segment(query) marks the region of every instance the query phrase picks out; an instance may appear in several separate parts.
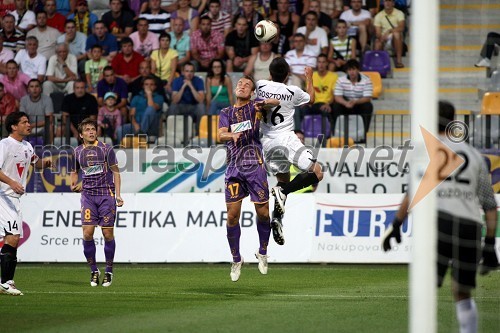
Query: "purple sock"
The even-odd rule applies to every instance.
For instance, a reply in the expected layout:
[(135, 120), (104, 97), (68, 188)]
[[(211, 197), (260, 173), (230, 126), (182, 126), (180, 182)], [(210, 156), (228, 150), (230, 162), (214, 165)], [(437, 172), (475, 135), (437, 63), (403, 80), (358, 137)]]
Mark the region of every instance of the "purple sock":
[(114, 239), (110, 241), (106, 241), (104, 245), (105, 258), (106, 262), (106, 268), (105, 272), (112, 273), (113, 269), (113, 264), (116, 244)]
[(97, 266), (95, 258), (96, 251), (96, 247), (94, 241), (95, 240), (86, 241), (85, 239), (83, 242), (84, 250), (84, 254), (87, 260), (87, 262), (90, 267), (91, 271), (97, 271)]
[(270, 223), (270, 219), (265, 220), (261, 221), (262, 220), (257, 219), (257, 228), (259, 236), (259, 240), (260, 244), (259, 251), (260, 254), (265, 255), (267, 254), (267, 249), (270, 237), (271, 229)]
[(239, 224), (233, 227), (226, 226), (227, 230), (227, 237), (233, 259), (233, 262), (240, 262), (241, 258), (239, 248), (240, 243), (241, 229)]

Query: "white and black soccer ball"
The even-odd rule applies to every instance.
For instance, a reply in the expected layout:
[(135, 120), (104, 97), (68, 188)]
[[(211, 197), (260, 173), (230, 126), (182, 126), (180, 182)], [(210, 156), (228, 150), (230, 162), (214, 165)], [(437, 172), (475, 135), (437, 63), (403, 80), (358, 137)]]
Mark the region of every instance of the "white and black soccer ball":
[(272, 21), (268, 20), (261, 20), (261, 21), (257, 23), (254, 29), (254, 33), (257, 40), (263, 43), (268, 43), (272, 41), (277, 35), (278, 34), (278, 30), (276, 26)]

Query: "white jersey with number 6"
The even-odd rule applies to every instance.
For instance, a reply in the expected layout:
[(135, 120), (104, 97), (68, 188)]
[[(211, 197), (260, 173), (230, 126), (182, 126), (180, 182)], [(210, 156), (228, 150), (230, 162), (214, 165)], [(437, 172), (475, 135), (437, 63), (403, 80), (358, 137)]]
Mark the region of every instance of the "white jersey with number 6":
[(283, 133), (291, 133), (294, 129), (294, 118), (295, 107), (308, 103), (310, 100), (310, 95), (297, 86), (288, 86), (283, 83), (265, 80), (259, 80), (256, 84), (256, 93), (257, 99), (262, 100), (272, 98), (276, 99), (280, 101), (280, 105), (268, 111), (260, 128), (264, 137), (276, 137)]

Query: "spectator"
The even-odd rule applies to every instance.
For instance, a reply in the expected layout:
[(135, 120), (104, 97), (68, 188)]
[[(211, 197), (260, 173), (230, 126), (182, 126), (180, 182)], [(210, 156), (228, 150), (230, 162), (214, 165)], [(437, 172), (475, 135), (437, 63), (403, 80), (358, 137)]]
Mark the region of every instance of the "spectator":
[(495, 49), (495, 45), (500, 45), (500, 34), (493, 32), (489, 32), (487, 36), (487, 38), (483, 46), (480, 54), (482, 58), (482, 59), (474, 65), (477, 67), (491, 67), (491, 59), (493, 55)]
[(177, 68), (178, 72), (182, 68), (185, 63), (190, 61), (191, 59), (190, 37), (187, 33), (183, 31), (183, 18), (178, 18), (173, 20), (172, 21), (172, 29), (169, 33), (171, 37), (171, 47), (178, 52), (178, 61)]
[(159, 38), (160, 46), (158, 50), (153, 51), (151, 58), (151, 64), (152, 72), (161, 79), (163, 85), (167, 90), (167, 91), (171, 92), (172, 83), (176, 72), (178, 58), (178, 54), (176, 50), (170, 48), (171, 38), (168, 33), (162, 33)]
[[(167, 13), (171, 13), (177, 9), (178, 5), (177, 0), (161, 0), (160, 3), (160, 8), (167, 12)], [(140, 4), (141, 10), (140, 8), (140, 13), (138, 14), (143, 13), (148, 10), (149, 6), (149, 4), (148, 0), (139, 0), (143, 3)]]
[[(28, 94), (21, 98), (20, 103), (20, 111), (26, 113), (29, 117), (31, 124), (31, 134), (38, 136), (45, 136), (45, 143), (51, 143), (53, 138), (53, 124), (52, 126), (54, 112), (52, 100), (49, 96), (42, 94), (42, 83), (37, 79), (31, 79), (28, 84)], [(49, 132), (45, 133), (46, 121), (48, 126)]]
[(68, 94), (73, 93), (73, 83), (78, 79), (77, 70), (78, 65), (77, 62), (77, 58), (73, 55), (69, 53), (69, 49), (67, 44), (58, 44), (56, 47), (56, 55), (52, 56), (49, 60), (46, 73), (47, 79), (43, 84), (43, 91), (47, 96), (54, 92), (60, 92)]
[[(335, 97), (334, 94), (335, 87), (338, 77), (336, 73), (328, 70), (328, 60), (326, 54), (320, 54), (317, 58), (317, 69), (313, 74), (313, 85), (315, 92), (315, 100), (313, 105), (305, 105), (299, 108), (299, 112), (295, 111), (295, 127), (299, 128), (305, 115), (313, 114), (312, 115), (320, 114), (326, 117), (330, 118)], [(330, 133), (323, 133), (329, 138)]]
[(296, 14), (289, 11), (289, 0), (277, 0), (277, 11), (273, 11), (273, 12), (269, 18), (272, 21), (279, 27), (279, 37), (273, 41), (273, 52), (283, 56), (291, 49), (290, 41), (297, 30), (299, 26), (300, 21), (300, 17)]
[(114, 70), (116, 75), (124, 80), (128, 84), (135, 80), (139, 75), (139, 70), (138, 72), (139, 65), (144, 59), (144, 57), (138, 53), (134, 51), (133, 46), (133, 41), (128, 37), (124, 37), (121, 42), (121, 52), (116, 55), (113, 59), (111, 64)]
[(304, 87), (305, 81), (305, 67), (308, 66), (314, 68), (316, 67), (316, 57), (309, 49), (305, 47), (305, 37), (302, 33), (298, 33), (294, 35), (293, 41), (296, 48), (291, 50), (286, 53), (285, 58), (290, 67), (290, 71), (289, 84), (295, 85), (299, 87)]
[(77, 0), (76, 5), (76, 11), (68, 16), (68, 19), (75, 21), (77, 31), (82, 33), (87, 36), (91, 35), (92, 31), (92, 28), (98, 20), (97, 16), (91, 12), (88, 7), (88, 4), (86, 0)]
[(211, 19), (206, 16), (201, 18), (200, 24), (200, 28), (192, 33), (190, 42), (191, 46), (192, 57), (196, 62), (198, 71), (207, 71), (211, 60), (215, 58), (224, 59), (224, 38), (221, 33), (211, 30)]
[(68, 45), (70, 54), (74, 55), (77, 59), (78, 63), (78, 73), (84, 73), (85, 69), (85, 61), (87, 60), (86, 45), (87, 37), (82, 33), (76, 31), (76, 26), (74, 20), (68, 20), (65, 24), (65, 31), (66, 33), (58, 37), (57, 44), (63, 43)]
[(170, 19), (171, 15), (161, 8), (160, 5), (161, 5), (160, 0), (148, 0), (148, 9), (141, 14), (139, 18), (144, 18), (148, 20), (149, 24), (150, 31), (159, 35), (162, 32), (168, 31), (170, 28)]
[(246, 66), (250, 56), (257, 54), (259, 48), (259, 44), (253, 32), (249, 31), (248, 26), (244, 17), (239, 17), (236, 22), (235, 30), (228, 34), (225, 40), (227, 60), (226, 65), (226, 71), (231, 72), (235, 71), (242, 72)]
[(30, 79), (25, 73), (19, 72), (19, 68), (17, 63), (13, 59), (6, 62), (6, 74), (0, 77), (0, 82), (3, 83), (5, 92), (9, 93), (18, 101), (27, 94), (27, 86)]
[[(78, 129), (78, 124), (84, 119), (88, 117), (92, 118), (93, 120), (97, 120), (98, 110), (97, 101), (93, 95), (86, 93), (85, 88), (85, 81), (78, 80), (73, 83), (72, 93), (69, 94), (64, 97), (61, 109), (62, 113), (62, 132), (60, 128), (59, 131), (58, 136), (70, 134), (79, 141)], [(70, 133), (66, 133), (68, 120), (69, 118), (69, 125)]]
[(47, 25), (58, 30), (59, 32), (64, 33), (65, 29), (66, 17), (56, 11), (56, 1), (54, 0), (46, 0), (45, 3), (44, 9), (47, 14)]
[(329, 70), (334, 71), (336, 70), (341, 71), (346, 71), (345, 65), (348, 60), (356, 58), (356, 40), (347, 35), (347, 25), (344, 20), (340, 19), (337, 23), (336, 30), (337, 36), (331, 39), (329, 52), (328, 54)]
[(215, 59), (211, 61), (206, 80), (207, 93), (206, 94), (206, 105), (209, 115), (220, 115), (220, 110), (234, 104), (232, 82), (230, 77), (225, 73), (223, 61), (219, 59)]
[(134, 96), (131, 102), (130, 116), (131, 122), (118, 128), (117, 135), (118, 142), (121, 142), (126, 135), (143, 133), (152, 136), (157, 136), (159, 131), (159, 118), (164, 100), (162, 95), (156, 93), (156, 88), (154, 79), (150, 78), (146, 78), (144, 81), (143, 90), (138, 95)]
[(339, 18), (341, 14), (343, 11), (343, 0), (334, 0), (332, 1), (326, 1), (322, 3), (322, 7), (325, 12), (329, 15), (332, 20), (332, 26), (334, 20)]
[(123, 79), (116, 77), (113, 67), (107, 65), (103, 70), (103, 79), (98, 82), (97, 87), (98, 104), (101, 108), (104, 104), (104, 95), (108, 92), (114, 92), (117, 97), (117, 107), (121, 112), (123, 120), (126, 121), (128, 118), (127, 100), (128, 96), (128, 91), (126, 82)]
[(195, 75), (195, 69), (193, 63), (186, 63), (183, 68), (183, 72), (181, 76), (175, 79), (172, 85), (172, 103), (169, 109), (169, 115), (190, 115), (196, 123), (204, 113), (205, 92), (203, 80)]
[(278, 56), (272, 50), (272, 43), (260, 43), (260, 51), (256, 54), (251, 56), (244, 71), (244, 74), (253, 77), (256, 82), (260, 80), (268, 80), (270, 77), (269, 66), (273, 59)]
[(129, 85), (129, 91), (132, 95), (132, 97), (139, 94), (139, 93), (143, 88), (143, 83), (146, 78), (153, 78), (155, 82), (156, 92), (161, 95), (165, 95), (164, 85), (160, 79), (160, 78), (153, 74), (152, 75), (151, 62), (147, 61), (143, 61), (139, 66), (139, 70), (140, 76)]
[(25, 0), (15, 0), (16, 10), (8, 12), (14, 16), (16, 24), (16, 29), (25, 34), (30, 30), (36, 26), (36, 20), (35, 15), (33, 11), (27, 9)]
[(108, 31), (113, 35), (119, 40), (130, 35), (133, 31), (134, 22), (133, 21), (133, 15), (129, 12), (123, 10), (123, 6), (121, 0), (110, 0), (109, 5), (111, 10), (103, 14), (102, 20), (106, 27)]
[(25, 48), (25, 35), (20, 31), (15, 28), (15, 19), (12, 14), (8, 14), (3, 17), (2, 24), (3, 28), (0, 32), (3, 38), (3, 47), (9, 49), (15, 54), (19, 50)]
[(87, 86), (87, 92), (93, 94), (97, 94), (97, 83), (103, 79), (103, 70), (108, 64), (107, 60), (102, 57), (102, 47), (99, 45), (94, 45), (91, 50), (91, 59), (85, 62), (85, 71)]
[(55, 55), (55, 47), (57, 43), (57, 39), (61, 34), (57, 29), (47, 26), (47, 13), (43, 11), (39, 11), (36, 15), (37, 26), (28, 32), (27, 39), (32, 36), (37, 38), (38, 42), (38, 52), (42, 55), (47, 59), (50, 59), (51, 56)]
[(201, 16), (208, 16), (212, 21), (212, 29), (221, 33), (226, 37), (232, 30), (231, 19), (231, 15), (221, 10), (221, 5), (220, 0), (210, 0), (209, 5), (209, 11)]
[(351, 9), (344, 12), (340, 15), (340, 19), (346, 21), (348, 28), (347, 34), (351, 37), (357, 37), (362, 51), (363, 53), (366, 49), (369, 38), (373, 33), (374, 28), (372, 22), (372, 15), (368, 10), (362, 9), (362, 0), (351, 0)]
[(3, 18), (8, 12), (13, 11), (16, 9), (15, 0), (2, 0), (2, 2), (0, 5), (0, 18)]
[[(379, 8), (377, 7), (379, 1), (375, 0), (362, 0), (362, 9), (366, 10), (370, 12), (371, 17), (374, 17), (378, 12)], [(350, 10), (349, 6), (350, 2), (352, 7), (352, 1), (350, 0), (343, 0), (344, 4), (344, 11)]]
[(67, 18), (70, 14), (74, 12), (76, 8), (75, 9), (76, 2), (71, 0), (56, 0), (56, 6), (57, 12), (61, 14)]
[(37, 37), (31, 36), (26, 39), (26, 49), (21, 50), (15, 55), (15, 60), (18, 64), (21, 71), (32, 79), (37, 79), (41, 82), (45, 79), (47, 59), (44, 56), (38, 53), (38, 42)]
[(208, 9), (207, 6), (207, 0), (191, 0), (191, 2), (190, 6), (195, 9), (197, 10), (200, 15), (206, 13)]
[(144, 18), (139, 18), (137, 21), (137, 31), (130, 35), (130, 39), (132, 39), (135, 51), (142, 55), (144, 58), (149, 59), (152, 51), (158, 49), (159, 47), (158, 35), (150, 31), (149, 30), (149, 25), (148, 21)]
[(3, 37), (1, 33), (0, 36), (0, 74), (5, 74), (6, 72), (6, 65), (7, 61), (14, 59), (14, 53), (9, 49), (4, 47), (3, 44)]
[(327, 34), (324, 29), (318, 26), (318, 16), (316, 12), (310, 11), (305, 15), (305, 26), (299, 27), (296, 32), (304, 35), (306, 40), (306, 48), (311, 50), (315, 58), (321, 53), (328, 54), (328, 46), (329, 46)]
[[(110, 64), (116, 55), (118, 51), (118, 43), (116, 37), (108, 33), (104, 24), (102, 21), (97, 21), (94, 25), (94, 34), (88, 36), (86, 43), (86, 52), (88, 53), (92, 47), (92, 46), (97, 44), (103, 47), (103, 54), (106, 58)], [(89, 54), (86, 55), (90, 58)]]
[(339, 77), (336, 83), (334, 92), (336, 104), (333, 104), (332, 117), (332, 128), (335, 128), (335, 123), (338, 116), (343, 115), (357, 114), (362, 115), (365, 133), (365, 139), (370, 125), (371, 117), (373, 113), (373, 107), (371, 100), (373, 93), (373, 86), (370, 78), (360, 73), (360, 65), (358, 61), (354, 59), (349, 59), (346, 65), (347, 69), (347, 76)]
[(117, 129), (122, 126), (122, 121), (120, 111), (116, 107), (116, 95), (112, 92), (107, 92), (104, 97), (104, 106), (99, 109), (97, 122), (98, 126), (98, 136), (103, 136), (110, 137), (112, 140), (114, 145), (118, 144), (117, 135)]
[[(330, 16), (322, 11), (321, 10), (321, 2), (318, 0), (311, 0), (309, 6), (309, 11), (313, 11), (317, 14), (318, 22), (318, 26), (325, 30), (327, 36), (327, 38), (330, 33), (332, 28), (332, 20)], [(301, 21), (301, 25), (305, 25), (305, 16)]]
[(184, 25), (183, 30), (188, 33), (198, 30), (199, 20), (199, 15), (198, 11), (190, 6), (191, 0), (178, 0), (178, 9), (171, 13), (171, 19), (179, 17), (184, 19)]
[(248, 25), (248, 29), (251, 30), (254, 28), (259, 21), (263, 20), (263, 16), (255, 10), (254, 3), (253, 5), (253, 0), (243, 0), (241, 3), (241, 7), (238, 14), (234, 17), (233, 24), (233, 26), (236, 25), (236, 22), (239, 17), (244, 17)]
[[(5, 91), (4, 85), (1, 81), (0, 84), (0, 114), (3, 125), (6, 116), (13, 112), (14, 112), (18, 111), (19, 103), (11, 94)], [(6, 133), (3, 130), (2, 133)]]
[(232, 0), (220, 0), (221, 6), (221, 10), (227, 13), (232, 17), (234, 17), (239, 12), (239, 8), (238, 1)]
[(375, 49), (377, 50), (381, 50), (388, 46), (392, 46), (396, 54), (396, 61), (395, 68), (403, 68), (404, 64), (402, 63), (403, 45), (403, 34), (405, 27), (405, 18), (404, 13), (394, 7), (394, 0), (386, 0), (384, 3), (384, 10), (378, 13), (375, 17), (374, 22), (376, 34)]

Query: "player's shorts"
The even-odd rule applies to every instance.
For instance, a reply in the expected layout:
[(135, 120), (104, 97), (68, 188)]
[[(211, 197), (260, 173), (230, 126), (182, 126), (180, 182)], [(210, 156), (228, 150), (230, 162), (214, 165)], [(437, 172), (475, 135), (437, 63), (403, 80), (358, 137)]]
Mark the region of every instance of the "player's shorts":
[(269, 169), (273, 175), (280, 173), (288, 173), (292, 163), (303, 172), (308, 171), (316, 160), (313, 156), (312, 152), (308, 147), (304, 146), (295, 133), (289, 132), (274, 138), (263, 137), (261, 141), (263, 146), (264, 155), (264, 159)]
[(21, 210), (20, 209), (20, 199), (18, 198), (5, 195), (0, 195), (0, 237), (4, 237), (6, 234), (18, 235), (23, 236), (22, 222), (23, 223)]
[(116, 201), (114, 196), (88, 196), (82, 193), (81, 200), (81, 216), (82, 226), (98, 226), (105, 228), (114, 227), (115, 220), (116, 214)]
[(264, 203), (269, 201), (269, 189), (267, 179), (267, 174), (263, 164), (247, 166), (228, 166), (226, 170), (225, 183), (225, 197), (226, 203), (231, 203), (240, 201), (244, 198), (249, 195), (252, 202), (257, 203)]
[(481, 225), (474, 221), (459, 218), (443, 212), (439, 212), (438, 217), (438, 256), (437, 261), (438, 281), (438, 285), (441, 286), (445, 275), (449, 266), (451, 265), (453, 280), (457, 282), (459, 290), (464, 292), (468, 292), (476, 286), (476, 275), (478, 266), (481, 256)]

